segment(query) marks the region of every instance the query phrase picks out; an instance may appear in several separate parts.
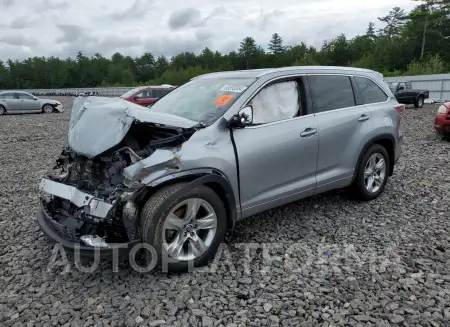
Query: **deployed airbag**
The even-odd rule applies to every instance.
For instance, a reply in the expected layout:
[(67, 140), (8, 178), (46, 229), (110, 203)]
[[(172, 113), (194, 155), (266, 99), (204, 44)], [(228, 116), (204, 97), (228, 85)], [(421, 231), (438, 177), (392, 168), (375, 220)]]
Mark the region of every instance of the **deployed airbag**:
[(268, 123), (278, 121), (295, 117), (299, 110), (299, 97), (297, 85), (296, 81), (291, 81), (287, 82), (281, 82), (270, 85), (261, 90), (252, 100), (250, 104), (253, 109), (253, 123), (256, 124)]

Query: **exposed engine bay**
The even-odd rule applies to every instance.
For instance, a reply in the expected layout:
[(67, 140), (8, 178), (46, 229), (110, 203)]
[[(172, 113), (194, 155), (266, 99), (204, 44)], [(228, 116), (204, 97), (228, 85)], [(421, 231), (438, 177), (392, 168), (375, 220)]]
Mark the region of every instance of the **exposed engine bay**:
[[(123, 174), (125, 168), (151, 156), (158, 149), (170, 149), (178, 147), (195, 133), (196, 128), (185, 129), (135, 121), (131, 126), (125, 137), (119, 144), (92, 158), (78, 154), (69, 147), (64, 148), (57, 161), (55, 166), (46, 178), (51, 181), (63, 184), (61, 187), (67, 196), (57, 196), (49, 194), (42, 194), (41, 199), (42, 205), (47, 214), (51, 217), (53, 226), (68, 239), (73, 242), (83, 241), (87, 245), (107, 247), (107, 243), (122, 243), (132, 241), (138, 237), (138, 223), (139, 205), (141, 201), (145, 200), (149, 190), (145, 187), (136, 187), (128, 184)], [(91, 213), (92, 207), (91, 203), (94, 199), (110, 207), (105, 217), (100, 217)], [(80, 197), (80, 193), (86, 200), (85, 206), (77, 206), (69, 198), (76, 196)], [(64, 189), (64, 184), (73, 188)], [(74, 196), (74, 191), (79, 192)]]

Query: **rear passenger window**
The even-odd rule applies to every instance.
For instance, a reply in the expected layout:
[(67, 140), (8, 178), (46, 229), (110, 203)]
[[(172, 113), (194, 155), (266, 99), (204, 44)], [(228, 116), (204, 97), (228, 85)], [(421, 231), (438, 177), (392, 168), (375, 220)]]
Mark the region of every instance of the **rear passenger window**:
[(309, 81), (313, 105), (314, 111), (316, 113), (339, 109), (349, 107), (355, 106), (355, 99), (351, 82), (349, 76), (328, 75), (330, 76), (322, 75), (318, 75), (316, 76), (309, 76)]
[(388, 98), (385, 92), (375, 83), (371, 80), (367, 78), (361, 77), (355, 77), (356, 82), (359, 88), (364, 104), (369, 104), (374, 103), (385, 102)]

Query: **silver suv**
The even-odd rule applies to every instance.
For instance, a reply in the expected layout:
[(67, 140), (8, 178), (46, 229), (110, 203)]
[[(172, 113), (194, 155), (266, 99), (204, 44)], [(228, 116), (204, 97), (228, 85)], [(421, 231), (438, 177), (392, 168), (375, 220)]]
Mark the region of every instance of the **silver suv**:
[(118, 98), (89, 97), (75, 99), (68, 134), (68, 143), (58, 159), (55, 168), (40, 182), (41, 204), (37, 219), (43, 233), (72, 251), (76, 245), (82, 254), (91, 255), (96, 251), (107, 255), (116, 250), (127, 253), (135, 246), (151, 246), (151, 251), (145, 251), (147, 259), (154, 260), (160, 265), (165, 261), (170, 271), (188, 270), (189, 265), (201, 266), (213, 258), (227, 230), (232, 230), (237, 221), (275, 207), (325, 191), (351, 186), (362, 200), (373, 200), (382, 193), (400, 155), (402, 134), (400, 122), (404, 106), (398, 103), (380, 73), (362, 69), (338, 67), (287, 67), (282, 68), (213, 73), (197, 77), (161, 98), (150, 108), (145, 108)]

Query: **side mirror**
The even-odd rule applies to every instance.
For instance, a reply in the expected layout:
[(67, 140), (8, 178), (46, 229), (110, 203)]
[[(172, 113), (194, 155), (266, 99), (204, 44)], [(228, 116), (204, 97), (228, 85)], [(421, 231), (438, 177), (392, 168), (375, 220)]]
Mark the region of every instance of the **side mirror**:
[(136, 96), (134, 96), (132, 97), (133, 101), (135, 101), (139, 98)]
[(399, 86), (398, 89), (398, 91), (403, 90), (404, 90), (404, 86)]
[(253, 109), (251, 106), (247, 106), (243, 108), (237, 113), (237, 114), (233, 116), (229, 122), (229, 126), (235, 128), (243, 128), (248, 125), (252, 123), (253, 119)]

